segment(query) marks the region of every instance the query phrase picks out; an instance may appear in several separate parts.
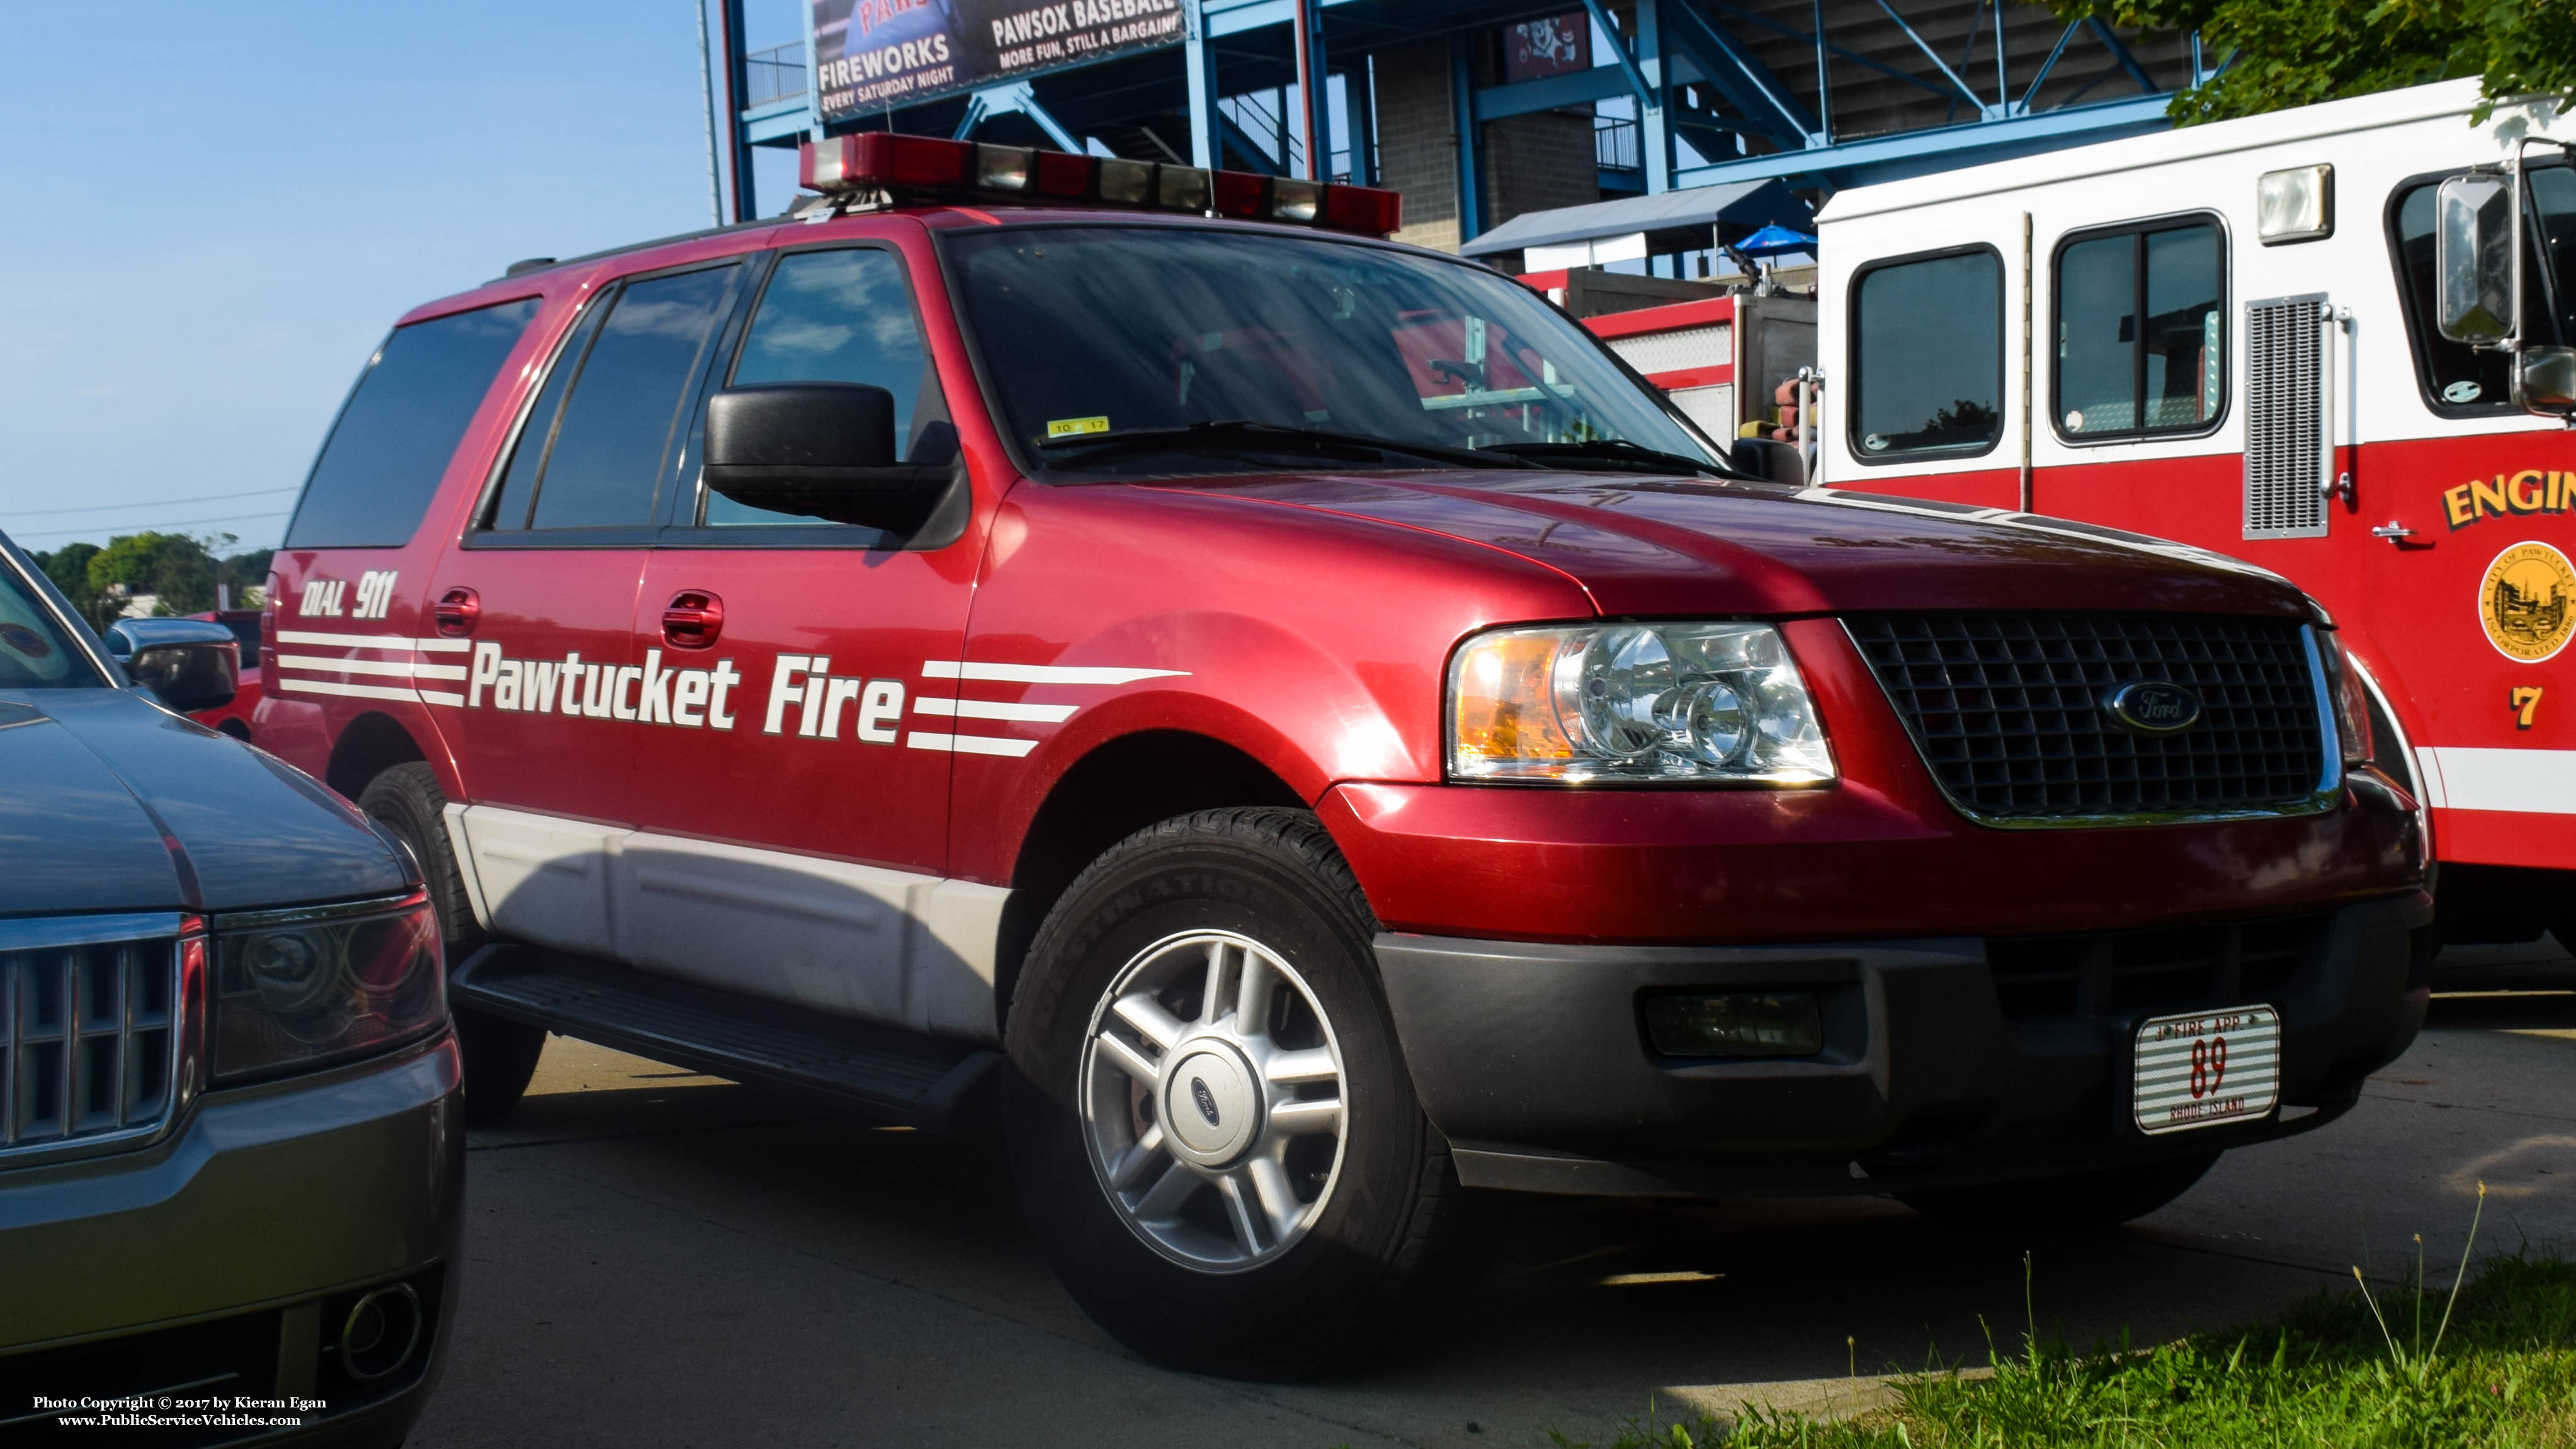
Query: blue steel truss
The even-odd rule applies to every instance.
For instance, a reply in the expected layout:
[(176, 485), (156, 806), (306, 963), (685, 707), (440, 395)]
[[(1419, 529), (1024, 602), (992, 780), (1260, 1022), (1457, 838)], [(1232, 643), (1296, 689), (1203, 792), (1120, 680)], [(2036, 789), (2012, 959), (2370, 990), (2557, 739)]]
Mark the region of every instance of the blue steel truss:
[[(1346, 153), (1351, 177), (1372, 178), (1379, 54), (1394, 48), (1419, 65), (1423, 42), (1445, 42), (1462, 241), (1485, 229), (1488, 122), (1622, 99), (1633, 108), (1637, 166), (1604, 186), (1647, 192), (1773, 177), (1821, 192), (2161, 128), (2174, 90), (2209, 78), (2196, 35), (2182, 52), (2164, 38), (2157, 61), (2098, 19), (2059, 24), (2031, 5), (1981, 0), (1966, 25), (1937, 38), (1905, 13), (1922, 0), (1428, 0), (1182, 0), (1183, 41), (1161, 50), (1069, 64), (954, 97), (831, 126), (832, 131), (883, 127), (958, 136), (1006, 133), (1063, 149), (1321, 175)], [(742, 0), (704, 0), (724, 41), (709, 54), (709, 75), (736, 216), (755, 214), (750, 153), (826, 134), (811, 70), (816, 52), (808, 20), (805, 91), (747, 106)], [(1481, 35), (1521, 21), (1571, 13), (1579, 6), (1601, 44), (1591, 69), (1512, 83), (1494, 83), (1478, 48)], [(1864, 135), (1837, 132), (1854, 94), (1875, 86), (1880, 94), (1918, 95), (1913, 123)], [(1228, 118), (1230, 108), (1279, 123), (1266, 140)], [(2063, 78), (2077, 56), (2096, 73), (2078, 83)], [(1220, 100), (1257, 96), (1258, 105), (1220, 106)]]

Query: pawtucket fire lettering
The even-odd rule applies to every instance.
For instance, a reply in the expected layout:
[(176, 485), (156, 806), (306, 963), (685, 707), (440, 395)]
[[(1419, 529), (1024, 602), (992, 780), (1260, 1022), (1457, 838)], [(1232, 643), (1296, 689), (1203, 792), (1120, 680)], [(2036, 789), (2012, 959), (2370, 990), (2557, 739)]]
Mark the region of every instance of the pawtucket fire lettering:
[(2450, 530), (2455, 531), (2490, 517), (2566, 512), (2576, 508), (2576, 473), (2530, 469), (2510, 474), (2498, 474), (2493, 481), (2475, 480), (2446, 490), (2442, 495)]
[[(516, 659), (505, 656), (497, 642), (476, 644), (465, 697), (466, 707), (723, 730), (736, 726), (733, 690), (745, 680), (731, 659), (719, 659), (709, 668), (664, 668), (664, 651), (648, 648), (641, 666), (585, 661), (576, 650), (559, 659)], [(782, 655), (774, 659), (761, 731), (821, 739), (840, 739), (846, 717), (852, 738), (865, 743), (896, 744), (907, 697), (900, 680), (832, 676), (828, 656)]]

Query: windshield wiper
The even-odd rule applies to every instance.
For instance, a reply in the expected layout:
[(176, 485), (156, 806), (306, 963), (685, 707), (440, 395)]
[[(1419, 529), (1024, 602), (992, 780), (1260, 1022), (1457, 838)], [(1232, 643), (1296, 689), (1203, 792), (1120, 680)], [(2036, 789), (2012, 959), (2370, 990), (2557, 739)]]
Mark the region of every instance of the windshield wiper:
[(1492, 450), (1468, 449), (1378, 436), (1289, 426), (1244, 419), (1203, 421), (1180, 427), (1123, 429), (1046, 439), (1034, 445), (1044, 451), (1099, 447), (1121, 452), (1147, 450), (1246, 452), (1301, 452), (1326, 456), (1358, 453), (1408, 456), (1456, 466), (1483, 468), (1534, 466), (1524, 459), (1499, 460)]
[(1479, 451), (1510, 456), (1551, 468), (1586, 462), (1604, 463), (1628, 471), (1670, 472), (1675, 470), (1737, 480), (1743, 476), (1712, 461), (1647, 448), (1624, 439), (1603, 439), (1579, 442), (1532, 442), (1489, 445)]

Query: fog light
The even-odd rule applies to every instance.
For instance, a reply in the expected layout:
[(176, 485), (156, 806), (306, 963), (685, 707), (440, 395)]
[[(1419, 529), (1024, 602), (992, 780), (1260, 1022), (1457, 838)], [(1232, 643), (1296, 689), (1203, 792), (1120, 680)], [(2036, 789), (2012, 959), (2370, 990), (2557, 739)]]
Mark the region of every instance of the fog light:
[(1811, 992), (1656, 996), (1645, 1001), (1645, 1017), (1650, 1040), (1658, 1053), (1686, 1057), (1756, 1056), (1786, 1057), (1816, 1055), (1823, 1047), (1820, 1012)]

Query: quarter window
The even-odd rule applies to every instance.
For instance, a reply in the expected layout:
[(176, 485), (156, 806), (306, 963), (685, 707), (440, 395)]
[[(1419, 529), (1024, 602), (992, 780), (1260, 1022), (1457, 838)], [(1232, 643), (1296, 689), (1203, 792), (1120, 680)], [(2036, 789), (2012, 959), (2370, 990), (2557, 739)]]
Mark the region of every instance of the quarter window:
[(2002, 261), (1992, 249), (1978, 248), (1880, 264), (1863, 272), (1854, 284), (1851, 448), (1864, 463), (1927, 454), (1973, 454), (1991, 449), (2002, 435)]
[[(866, 384), (886, 389), (894, 399), (897, 437), (904, 440), (902, 460), (909, 463), (948, 463), (958, 447), (919, 329), (902, 263), (891, 251), (863, 248), (788, 253), (780, 258), (761, 297), (733, 371), (732, 385), (811, 381)], [(752, 508), (708, 491), (703, 521), (710, 526), (770, 523), (828, 527), (815, 518)]]
[(2057, 431), (2072, 442), (2203, 431), (2216, 422), (2224, 405), (2224, 239), (2215, 222), (2193, 219), (2090, 233), (2061, 245), (2055, 267), (2057, 350), (2054, 399)]
[(371, 360), (328, 437), (285, 538), (285, 548), (399, 547), (415, 533), (463, 436), (502, 364), (538, 310), (532, 297), (398, 327)]
[(550, 529), (637, 526), (653, 523), (658, 484), (672, 453), (676, 423), (692, 393), (739, 267), (723, 266), (628, 283), (608, 305), (602, 319), (568, 345), (553, 370), (570, 382), (550, 378), (520, 437), (495, 508), (494, 527)]

